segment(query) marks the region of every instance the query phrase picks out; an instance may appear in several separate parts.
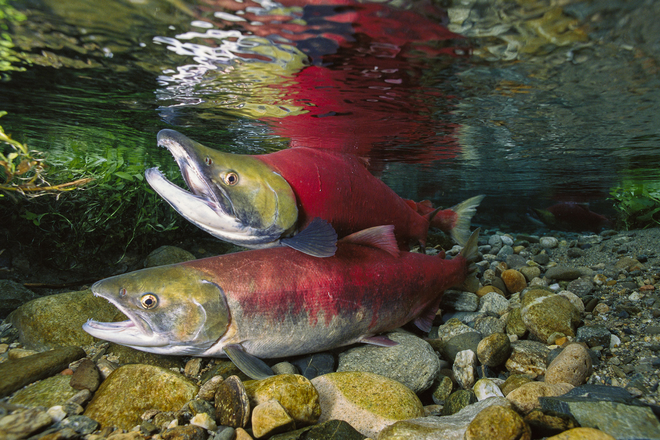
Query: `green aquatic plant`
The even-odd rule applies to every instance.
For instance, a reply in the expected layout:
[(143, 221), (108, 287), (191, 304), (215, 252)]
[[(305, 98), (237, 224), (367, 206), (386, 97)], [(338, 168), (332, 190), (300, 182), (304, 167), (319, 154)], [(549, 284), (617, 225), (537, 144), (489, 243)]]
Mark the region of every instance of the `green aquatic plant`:
[(626, 229), (641, 229), (660, 225), (660, 181), (652, 181), (624, 180), (620, 186), (614, 187), (610, 190), (611, 201), (613, 200), (615, 209), (618, 211), (618, 219), (621, 226)]
[(28, 149), (27, 145), (12, 139), (0, 128), (0, 140), (3, 147), (0, 152), (0, 223), (11, 226), (13, 238), (29, 240), (30, 244), (37, 245), (61, 267), (72, 268), (80, 262), (80, 255), (111, 254), (119, 258), (132, 246), (138, 250), (153, 248), (153, 243), (167, 238), (159, 235), (178, 229), (182, 220), (149, 186), (144, 179), (145, 162), (136, 160), (136, 145), (124, 145), (119, 147), (112, 143), (89, 146), (83, 141), (72, 142), (50, 150), (47, 154)]
[(24, 14), (11, 6), (7, 0), (0, 0), (0, 72), (15, 70), (17, 71), (26, 70), (22, 67), (18, 67), (14, 64), (21, 62), (19, 55), (14, 49), (14, 45), (9, 30), (10, 23), (18, 23), (26, 20), (27, 18)]

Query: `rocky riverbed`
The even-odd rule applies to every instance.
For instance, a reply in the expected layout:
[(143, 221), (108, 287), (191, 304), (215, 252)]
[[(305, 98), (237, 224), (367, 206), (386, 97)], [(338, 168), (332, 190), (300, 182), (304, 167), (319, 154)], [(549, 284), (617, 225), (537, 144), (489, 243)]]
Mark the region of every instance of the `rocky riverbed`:
[[(431, 334), (425, 335), (408, 326), (389, 335), (400, 344), (394, 347), (354, 346), (319, 354), (269, 362), (278, 375), (262, 381), (250, 381), (227, 360), (157, 356), (93, 339), (80, 328), (87, 319), (107, 321), (124, 319), (115, 308), (86, 289), (39, 296), (14, 281), (0, 279), (0, 307), (5, 314), (13, 310), (0, 327), (0, 438), (12, 439), (230, 439), (269, 438), (276, 439), (484, 439), (583, 439), (660, 439), (660, 389), (660, 228), (625, 232), (605, 231), (599, 234), (581, 234), (550, 231), (529, 235), (481, 230), (479, 274), (460, 289), (446, 291)], [(165, 248), (153, 253), (146, 264), (153, 265), (196, 257), (182, 249)], [(447, 251), (449, 257), (460, 251), (457, 246)]]

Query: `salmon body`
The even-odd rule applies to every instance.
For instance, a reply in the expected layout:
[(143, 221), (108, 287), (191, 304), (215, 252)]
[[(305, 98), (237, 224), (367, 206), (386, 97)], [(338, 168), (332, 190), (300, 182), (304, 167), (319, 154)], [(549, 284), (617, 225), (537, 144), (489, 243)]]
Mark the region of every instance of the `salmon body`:
[(316, 257), (327, 257), (334, 254), (337, 238), (371, 227), (382, 225), (394, 225), (394, 231), (401, 249), (408, 250), (410, 242), (424, 246), (430, 224), (434, 225), (451, 234), (459, 244), (464, 244), (469, 234), (470, 221), (483, 196), (476, 196), (452, 208), (438, 212), (426, 202), (417, 203), (401, 198), (383, 182), (368, 171), (363, 161), (355, 155), (314, 148), (298, 147), (258, 156), (226, 153), (206, 147), (173, 130), (162, 130), (158, 135), (158, 143), (171, 151), (191, 192), (184, 190), (168, 181), (155, 167), (146, 171), (145, 176), (152, 188), (189, 221), (216, 237), (235, 244), (251, 248), (263, 248), (285, 245)]
[(93, 293), (107, 299), (130, 319), (122, 323), (88, 322), (83, 328), (93, 336), (148, 352), (215, 357), (229, 356), (238, 367), (254, 378), (269, 375), (267, 365), (259, 372), (260, 358), (273, 358), (317, 352), (358, 342), (392, 346), (392, 342), (377, 335), (414, 320), (417, 326), (428, 331), (445, 289), (462, 284), (473, 267), (472, 262), (476, 256), (477, 232), (471, 237), (462, 254), (450, 260), (419, 253), (398, 252), (393, 235), (382, 240), (378, 234), (389, 227), (374, 228), (355, 234), (340, 242), (335, 256), (327, 258), (316, 258), (286, 247), (247, 251), (165, 266), (150, 268), (101, 280), (92, 286)]

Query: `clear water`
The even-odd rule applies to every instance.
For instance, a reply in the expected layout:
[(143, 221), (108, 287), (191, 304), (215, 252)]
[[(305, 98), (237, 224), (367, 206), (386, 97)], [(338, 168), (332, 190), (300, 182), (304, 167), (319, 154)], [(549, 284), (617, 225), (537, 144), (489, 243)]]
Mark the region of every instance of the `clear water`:
[(90, 149), (121, 148), (128, 163), (172, 169), (171, 155), (156, 146), (155, 135), (162, 128), (173, 128), (206, 145), (231, 152), (261, 154), (301, 144), (353, 152), (369, 159), (371, 169), (404, 198), (429, 199), (445, 207), (477, 194), (487, 195), (475, 220), (476, 224), (530, 226), (524, 219), (529, 208), (542, 208), (559, 201), (589, 202), (594, 211), (612, 214), (611, 190), (629, 182), (641, 182), (657, 186), (660, 179), (660, 57), (659, 2), (641, 0), (581, 1), (489, 0), (358, 2), (351, 0), (314, 1), (158, 0), (68, 1), (38, 0), (11, 3), (27, 20), (2, 21), (14, 58), (1, 66), (0, 109), (9, 112), (0, 121), (5, 130), (36, 149), (58, 152), (82, 145)]

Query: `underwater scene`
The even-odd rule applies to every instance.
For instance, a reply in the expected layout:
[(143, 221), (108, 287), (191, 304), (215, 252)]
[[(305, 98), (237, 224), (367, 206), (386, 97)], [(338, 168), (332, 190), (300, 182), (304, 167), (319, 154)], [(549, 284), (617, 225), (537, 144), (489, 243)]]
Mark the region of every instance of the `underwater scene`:
[(660, 35), (660, 2), (647, 0), (195, 0), (0, 0), (0, 438), (231, 439), (641, 438), (660, 439)]

